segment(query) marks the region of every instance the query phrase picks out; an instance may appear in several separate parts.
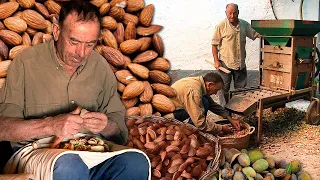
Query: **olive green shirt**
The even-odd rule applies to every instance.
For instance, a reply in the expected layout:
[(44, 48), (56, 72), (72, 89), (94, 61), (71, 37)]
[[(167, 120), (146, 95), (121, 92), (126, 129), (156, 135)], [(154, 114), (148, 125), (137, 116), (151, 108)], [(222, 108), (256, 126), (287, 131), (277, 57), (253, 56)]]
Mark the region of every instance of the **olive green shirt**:
[[(206, 90), (204, 81), (202, 76), (197, 77), (189, 77), (183, 78), (174, 83), (171, 87), (176, 90), (176, 97), (169, 99), (174, 103), (176, 110), (182, 109), (186, 110), (195, 126), (201, 130), (209, 132), (219, 132), (222, 130), (222, 126), (214, 123), (207, 122), (205, 115), (205, 111), (204, 106), (202, 102), (202, 97), (206, 95)], [(212, 112), (221, 116), (225, 118), (228, 116), (228, 112), (221, 106), (213, 101), (211, 97), (208, 97), (209, 103), (210, 104), (209, 109)]]
[(127, 141), (128, 131), (125, 124), (125, 109), (121, 101), (117, 92), (117, 81), (109, 65), (105, 59), (93, 50), (89, 57), (76, 71), (71, 77), (59, 63), (54, 48), (54, 41), (48, 42), (31, 47), (25, 50), (17, 56), (12, 62), (8, 70), (6, 82), (3, 88), (1, 88), (0, 101), (0, 116), (13, 117), (28, 119), (42, 118), (70, 112), (78, 106), (81, 106), (89, 111), (105, 113), (110, 121), (117, 123), (121, 131), (120, 137), (114, 137), (113, 141), (123, 144)]
[(212, 41), (212, 45), (216, 45), (219, 46), (219, 50), (220, 58), (228, 67), (232, 69), (237, 70), (244, 68), (245, 66), (246, 50), (245, 52), (246, 41), (246, 37), (247, 37), (253, 40), (258, 37), (258, 33), (253, 29), (251, 27), (249, 23), (239, 18), (239, 22), (238, 26), (234, 26), (229, 22), (227, 18), (226, 18), (216, 26), (215, 31), (213, 35)]

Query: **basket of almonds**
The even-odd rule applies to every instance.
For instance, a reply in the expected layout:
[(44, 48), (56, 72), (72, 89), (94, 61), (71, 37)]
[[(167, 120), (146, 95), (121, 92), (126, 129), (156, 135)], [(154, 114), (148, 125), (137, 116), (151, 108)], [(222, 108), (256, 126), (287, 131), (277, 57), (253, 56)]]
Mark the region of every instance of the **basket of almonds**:
[(152, 177), (156, 179), (206, 179), (210, 178), (217, 172), (219, 163), (218, 163), (221, 152), (221, 147), (216, 137), (202, 132), (192, 125), (183, 123), (177, 120), (165, 118), (158, 116), (129, 116), (125, 118), (129, 133), (127, 146), (133, 148), (139, 149), (145, 152), (148, 156), (151, 162), (152, 170)]

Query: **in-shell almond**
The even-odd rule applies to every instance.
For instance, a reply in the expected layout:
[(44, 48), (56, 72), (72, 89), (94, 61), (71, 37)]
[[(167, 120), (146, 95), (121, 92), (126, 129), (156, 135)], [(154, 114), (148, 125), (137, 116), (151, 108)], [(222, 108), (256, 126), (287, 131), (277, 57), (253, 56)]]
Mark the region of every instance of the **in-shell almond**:
[(0, 30), (6, 29), (5, 28), (4, 24), (0, 21)]
[(170, 69), (170, 63), (167, 59), (160, 57), (156, 58), (156, 59), (149, 62), (146, 66), (151, 70), (158, 70), (166, 72), (167, 71)]
[(124, 34), (125, 38), (125, 40), (134, 39), (136, 39), (136, 27), (134, 23), (130, 22), (129, 22), (126, 27), (125, 30)]
[(44, 33), (42, 32), (37, 32), (33, 37), (32, 42), (32, 46), (42, 43), (43, 43), (43, 37)]
[(43, 16), (36, 11), (29, 9), (22, 11), (22, 18), (27, 24), (29, 26), (32, 28), (37, 29), (43, 29), (47, 28), (47, 25), (45, 20)]
[(124, 66), (126, 62), (122, 53), (118, 50), (111, 47), (104, 46), (103, 48), (102, 46), (102, 54), (110, 64), (115, 66), (118, 67), (122, 67)]
[(141, 46), (139, 50), (139, 51), (143, 52), (149, 49), (150, 46), (152, 42), (152, 38), (150, 37), (144, 37), (140, 38), (137, 40), (141, 42)]
[(176, 91), (171, 87), (165, 84), (157, 83), (155, 83), (151, 85), (152, 89), (156, 91), (154, 92), (156, 92), (160, 94), (162, 94), (168, 97), (175, 97), (176, 95)]
[(131, 62), (131, 61), (130, 57), (124, 55), (124, 58), (126, 62), (124, 67), (127, 68), (128, 64), (132, 63)]
[(161, 38), (158, 34), (154, 34), (152, 39), (153, 45), (153, 46), (157, 52), (158, 52), (159, 56), (163, 56), (164, 50), (164, 46), (163, 42)]
[(118, 46), (117, 41), (113, 34), (110, 30), (106, 29), (103, 29), (102, 33), (102, 37), (103, 41), (106, 45), (115, 49), (118, 49)]
[(31, 47), (27, 45), (19, 45), (17, 46), (16, 46), (10, 49), (9, 55), (9, 59), (14, 59), (15, 56), (20, 53), (25, 49), (28, 47)]
[(9, 52), (8, 47), (1, 39), (0, 41), (0, 57), (3, 59), (7, 59), (8, 57)]
[(134, 81), (138, 80), (133, 76), (129, 70), (123, 69), (121, 70), (120, 70), (116, 72), (115, 73), (116, 76), (118, 80), (119, 81), (124, 84), (126, 85), (133, 81)]
[(20, 5), (22, 7), (28, 9), (28, 8), (32, 8), (34, 6), (35, 2), (35, 0), (16, 0)]
[(161, 94), (155, 94), (152, 99), (152, 106), (160, 112), (167, 113), (173, 112), (175, 110), (175, 106), (169, 98)]
[(128, 0), (127, 3), (126, 11), (129, 12), (133, 12), (137, 11), (141, 9), (145, 6), (144, 0)]
[(7, 60), (5, 61), (1, 61), (0, 64), (0, 77), (6, 77), (7, 73), (7, 71), (11, 63), (11, 60)]
[(19, 8), (19, 4), (16, 2), (7, 2), (0, 4), (0, 19), (4, 19), (10, 16)]
[(121, 100), (123, 103), (126, 109), (128, 109), (134, 106), (138, 101), (138, 97), (133, 97), (135, 98), (127, 99), (128, 100), (123, 99)]
[(109, 3), (105, 3), (102, 5), (101, 6), (99, 9), (99, 13), (100, 11), (101, 16), (103, 16), (109, 12), (110, 8), (111, 7)]
[(126, 110), (126, 116), (139, 116), (140, 112), (140, 108), (138, 107), (132, 107)]
[(152, 110), (152, 105), (149, 103), (141, 103), (143, 104), (139, 104), (140, 112), (140, 116), (148, 115), (152, 115), (153, 109)]
[(131, 54), (139, 50), (141, 46), (141, 42), (137, 40), (131, 39), (129, 40), (127, 40), (123, 42), (120, 44), (120, 48), (121, 52), (123, 52), (125, 54)]
[(90, 3), (98, 7), (101, 7), (103, 4), (108, 2), (108, 0), (91, 0)]
[(8, 30), (0, 30), (0, 39), (4, 41), (7, 44), (12, 46), (16, 46), (22, 44), (22, 37), (18, 34), (15, 32)]
[(140, 98), (139, 98), (141, 102), (146, 103), (147, 103), (151, 102), (153, 95), (153, 91), (149, 82), (148, 81), (144, 81), (145, 87), (145, 88), (143, 92), (140, 96)]
[(30, 27), (27, 27), (27, 28), (25, 32), (29, 34), (29, 36), (34, 36), (38, 31), (37, 30)]
[(151, 23), (153, 18), (154, 12), (154, 5), (152, 4), (150, 4), (146, 6), (141, 12), (139, 18), (141, 24), (145, 26), (149, 26)]
[(125, 87), (125, 85), (118, 81), (117, 84), (117, 89), (119, 92), (123, 92)]
[(47, 8), (51, 15), (52, 14), (58, 14), (56, 15), (60, 14), (61, 6), (61, 5), (54, 1), (50, 0), (49, 0), (44, 3), (44, 4), (46, 8)]
[(109, 12), (109, 16), (113, 17), (118, 21), (122, 21), (124, 19), (125, 13), (124, 9), (123, 8), (114, 6), (114, 7), (111, 8)]
[(52, 23), (48, 20), (46, 20), (47, 28), (45, 29), (44, 30), (45, 33), (48, 34), (52, 34), (53, 30)]
[(110, 3), (110, 4), (113, 8), (113, 6), (124, 8), (127, 6), (127, 0), (112, 0)]
[(117, 23), (117, 27), (115, 31), (114, 30), (114, 35), (119, 45), (120, 44), (124, 41), (124, 27), (122, 23)]
[(23, 32), (27, 29), (27, 25), (25, 21), (17, 17), (9, 17), (7, 18), (3, 21), (5, 25), (8, 29), (18, 33), (22, 33)]
[(35, 7), (38, 12), (40, 12), (40, 14), (44, 16), (44, 17), (48, 19), (50, 14), (49, 13), (49, 12), (46, 7), (42, 4), (37, 2), (35, 2)]
[(49, 42), (52, 38), (53, 40), (53, 36), (50, 34), (43, 34), (43, 38), (42, 36), (43, 40), (42, 38), (43, 43)]
[(141, 81), (134, 81), (130, 83), (125, 87), (122, 97), (124, 99), (129, 99), (139, 96), (144, 90), (144, 83)]
[(136, 56), (133, 60), (134, 63), (142, 63), (147, 62), (154, 59), (158, 56), (158, 53), (152, 50), (147, 50), (149, 51), (146, 51)]
[(96, 51), (100, 54), (102, 54), (102, 49), (103, 45), (99, 44), (97, 44), (94, 49)]
[(22, 11), (17, 11), (10, 17), (16, 17), (21, 18), (22, 16)]
[(117, 29), (117, 22), (113, 17), (109, 16), (104, 16), (101, 20), (101, 26), (110, 30), (113, 31)]
[(125, 13), (123, 22), (126, 26), (129, 22), (135, 23), (134, 24), (137, 26), (139, 22), (139, 18), (135, 15), (129, 13)]
[(153, 71), (149, 71), (149, 76), (152, 81), (157, 83), (170, 84), (171, 80), (169, 75), (161, 71), (157, 70), (151, 70)]
[(141, 26), (137, 27), (137, 34), (143, 36), (148, 36), (156, 33), (160, 31), (163, 27), (159, 25), (153, 25), (155, 24), (148, 26), (150, 27), (145, 27)]
[(149, 75), (149, 71), (148, 68), (145, 67), (145, 66), (135, 63), (131, 63), (127, 65), (131, 72), (135, 75), (143, 79), (148, 79)]

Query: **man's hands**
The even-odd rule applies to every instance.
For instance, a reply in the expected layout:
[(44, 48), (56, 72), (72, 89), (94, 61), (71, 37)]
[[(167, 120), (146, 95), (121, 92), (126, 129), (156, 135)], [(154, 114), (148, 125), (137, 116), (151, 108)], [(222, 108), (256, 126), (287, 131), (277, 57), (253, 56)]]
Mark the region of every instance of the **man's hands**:
[(229, 119), (229, 120), (234, 127), (235, 127), (237, 131), (241, 130), (241, 121), (237, 119), (231, 119), (233, 118)]
[(83, 119), (83, 127), (84, 127), (90, 131), (94, 133), (98, 133), (104, 130), (108, 124), (108, 118), (104, 113), (96, 112), (88, 112), (81, 116)]
[(218, 68), (222, 66), (220, 61), (215, 61), (214, 65), (217, 71), (218, 70), (220, 69)]
[(50, 117), (46, 118), (49, 122), (50, 121), (51, 128), (53, 132), (52, 134), (53, 134), (59, 137), (64, 137), (69, 138), (73, 137), (73, 135), (77, 134), (80, 130), (82, 126), (83, 122), (83, 120), (79, 115), (75, 115), (71, 113), (66, 114), (60, 115), (54, 117)]
[(222, 125), (222, 130), (223, 134), (230, 134), (235, 128), (236, 130), (237, 131), (241, 130), (241, 126), (242, 122), (240, 120), (231, 118), (229, 115), (227, 118), (232, 125), (232, 127), (230, 124), (226, 125)]
[(97, 112), (87, 112), (83, 114), (80, 115), (81, 109), (83, 108), (79, 107), (78, 108), (70, 113), (46, 118), (51, 128), (53, 133), (49, 133), (61, 137), (71, 138), (72, 137), (79, 132), (81, 128), (84, 128), (94, 133), (98, 133), (104, 130), (108, 124), (108, 120), (107, 116), (103, 113)]

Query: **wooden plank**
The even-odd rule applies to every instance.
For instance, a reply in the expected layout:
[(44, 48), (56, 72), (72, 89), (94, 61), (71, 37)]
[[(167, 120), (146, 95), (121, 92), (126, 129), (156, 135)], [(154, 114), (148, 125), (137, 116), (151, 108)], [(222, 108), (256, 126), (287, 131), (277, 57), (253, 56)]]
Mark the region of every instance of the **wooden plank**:
[(264, 56), (263, 67), (269, 67), (272, 69), (280, 69), (280, 68), (287, 72), (287, 71), (291, 72), (292, 66), (292, 56), (287, 54), (282, 54), (268, 53), (264, 53)]
[(289, 68), (278, 68), (270, 67), (263, 65), (261, 65), (260, 68), (268, 70), (278, 71), (279, 72), (283, 72), (290, 73), (291, 71), (291, 69)]
[(290, 83), (289, 79), (291, 79), (291, 74), (289, 73), (280, 72), (268, 70), (263, 70), (264, 78), (263, 76), (264, 83), (266, 87), (275, 88), (279, 88), (289, 90), (290, 88), (291, 90)]
[(277, 46), (265, 45), (263, 49), (262, 47), (261, 50), (263, 52), (275, 53), (282, 54), (292, 54), (291, 48), (289, 47), (281, 47)]

